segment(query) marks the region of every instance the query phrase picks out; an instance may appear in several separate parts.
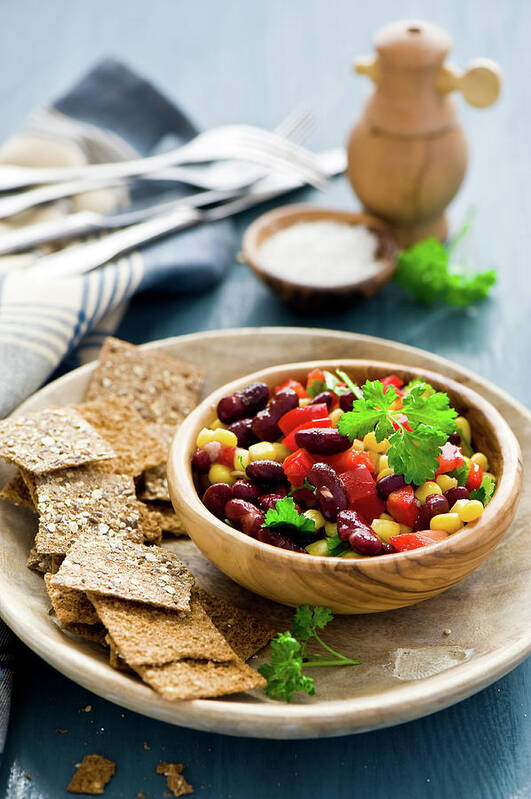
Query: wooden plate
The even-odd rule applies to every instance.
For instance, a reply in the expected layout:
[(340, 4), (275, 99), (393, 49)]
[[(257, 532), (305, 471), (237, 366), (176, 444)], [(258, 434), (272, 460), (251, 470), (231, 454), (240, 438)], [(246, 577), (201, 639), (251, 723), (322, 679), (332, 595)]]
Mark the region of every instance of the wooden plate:
[[(0, 614), (18, 636), (34, 651), (67, 676), (106, 699), (152, 717), (183, 726), (237, 735), (274, 738), (310, 738), (359, 732), (400, 723), (434, 712), (477, 692), (515, 667), (531, 652), (531, 633), (527, 610), (531, 604), (529, 515), (531, 511), (531, 494), (525, 486), (514, 523), (492, 555), (468, 578), (442, 595), (412, 607), (375, 615), (337, 618), (326, 632), (332, 646), (361, 659), (361, 667), (328, 670), (312, 675), (316, 680), (316, 697), (295, 698), (290, 706), (270, 700), (260, 691), (224, 700), (198, 700), (169, 704), (135, 679), (111, 669), (99, 649), (61, 633), (48, 613), (49, 604), (41, 578), (24, 567), (34, 528), (33, 515), (0, 502)], [(458, 366), (429, 353), (392, 342), (356, 334), (299, 328), (253, 328), (194, 334), (153, 343), (147, 346), (200, 364), (206, 373), (205, 395), (228, 380), (276, 363), (302, 360), (338, 358), (371, 358), (431, 368), (473, 387), (500, 410), (520, 440), (525, 468), (531, 466), (531, 416), (525, 409), (498, 388)], [(92, 365), (88, 364), (34, 394), (20, 409), (26, 411), (82, 399)], [(238, 590), (204, 558), (190, 541), (171, 544), (204, 584), (229, 597)], [(2, 467), (0, 478), (3, 485), (9, 469)], [(448, 637), (442, 631), (452, 629)]]

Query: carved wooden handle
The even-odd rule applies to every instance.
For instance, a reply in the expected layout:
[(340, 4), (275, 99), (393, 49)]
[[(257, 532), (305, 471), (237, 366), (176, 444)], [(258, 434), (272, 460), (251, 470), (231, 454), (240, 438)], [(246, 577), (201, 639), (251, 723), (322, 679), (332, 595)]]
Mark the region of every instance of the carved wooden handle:
[(484, 108), (493, 104), (499, 96), (501, 88), (501, 69), (492, 59), (479, 58), (470, 62), (465, 72), (451, 63), (445, 64), (440, 70), (437, 81), (437, 88), (442, 93), (447, 93), (454, 90), (460, 91), (467, 103), (475, 107)]
[(354, 71), (362, 75), (369, 77), (374, 83), (378, 83), (380, 71), (379, 66), (379, 61), (378, 57), (368, 56), (366, 57), (358, 57), (354, 59), (353, 66)]

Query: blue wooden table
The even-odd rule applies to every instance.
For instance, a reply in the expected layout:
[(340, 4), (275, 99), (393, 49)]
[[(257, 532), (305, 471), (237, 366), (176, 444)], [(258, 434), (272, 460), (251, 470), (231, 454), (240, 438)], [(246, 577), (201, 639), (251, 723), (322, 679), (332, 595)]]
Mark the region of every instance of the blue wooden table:
[[(236, 121), (272, 126), (303, 100), (313, 108), (323, 122), (308, 144), (320, 149), (343, 141), (368, 87), (349, 73), (353, 54), (369, 53), (372, 31), (390, 19), (418, 13), (451, 29), (456, 40), (452, 60), (461, 64), (480, 54), (500, 61), (506, 76), (505, 94), (497, 106), (485, 112), (462, 109), (473, 151), (468, 177), (451, 214), (454, 229), (471, 205), (478, 206), (470, 253), (476, 268), (498, 267), (500, 281), (491, 300), (468, 310), (420, 309), (392, 285), (367, 304), (337, 315), (295, 317), (237, 262), (226, 280), (208, 293), (192, 298), (147, 296), (135, 298), (117, 334), (136, 343), (204, 329), (260, 324), (325, 326), (382, 336), (429, 349), (469, 367), (498, 383), (527, 405), (530, 394), (529, 343), (531, 300), (528, 277), (531, 158), (527, 79), (530, 72), (531, 5), (513, 0), (502, 8), (499, 2), (385, 2), (369, 4), (351, 0), (296, 0), (197, 2), (121, 0), (74, 3), (64, 0), (18, 0), (0, 9), (0, 56), (2, 63), (0, 137), (12, 133), (32, 109), (61, 91), (96, 59), (112, 53), (149, 74), (204, 127)], [(209, 799), (307, 799), (365, 797), (401, 799), (502, 799), (531, 797), (530, 662), (474, 697), (452, 708), (407, 725), (356, 736), (316, 741), (285, 742), (230, 738), (176, 728), (133, 714), (98, 698), (65, 679), (20, 644), (12, 719), (0, 777), (0, 796), (12, 799), (61, 799), (74, 768), (85, 753), (102, 752), (118, 762), (118, 772), (104, 794), (109, 799), (144, 795), (150, 799), (165, 795), (165, 779), (153, 773), (160, 759), (183, 761), (198, 797)], [(321, 203), (354, 208), (357, 204), (343, 181), (337, 181), (326, 195), (305, 197)], [(242, 228), (255, 214), (237, 221), (235, 253)]]

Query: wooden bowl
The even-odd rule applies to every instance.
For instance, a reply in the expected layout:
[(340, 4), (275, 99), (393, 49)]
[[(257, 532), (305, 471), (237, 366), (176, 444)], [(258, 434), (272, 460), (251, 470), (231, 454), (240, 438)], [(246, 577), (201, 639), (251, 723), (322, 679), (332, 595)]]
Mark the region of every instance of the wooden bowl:
[[(453, 586), (474, 570), (497, 545), (513, 519), (521, 487), (521, 452), (515, 436), (497, 409), (474, 391), (437, 373), (418, 368), (408, 368), (392, 363), (348, 359), (289, 364), (265, 369), (227, 384), (214, 392), (195, 409), (180, 427), (172, 443), (168, 465), (168, 479), (172, 500), (192, 539), (207, 558), (237, 583), (265, 597), (290, 606), (306, 604), (327, 606), (339, 614), (373, 613), (408, 606), (430, 598)], [(348, 559), (320, 557), (286, 551), (257, 541), (228, 526), (211, 514), (202, 503), (194, 484), (190, 462), (199, 430), (215, 420), (217, 402), (224, 396), (244, 387), (254, 380), (262, 380), (272, 387), (291, 377), (302, 380), (314, 365), (333, 370), (343, 368), (358, 382), (380, 378), (392, 372), (406, 381), (421, 376), (438, 389), (447, 392), (454, 407), (470, 420), (476, 447), (488, 456), (491, 470), (499, 480), (496, 493), (479, 520), (439, 543), (407, 552), (364, 559)]]
[[(270, 287), (283, 301), (303, 312), (321, 310), (348, 306), (357, 300), (368, 298), (378, 291), (391, 277), (396, 267), (398, 248), (388, 228), (382, 220), (365, 213), (355, 213), (301, 204), (293, 204), (279, 208), (264, 214), (255, 220), (245, 231), (242, 243), (242, 254), (244, 259), (258, 277)], [(356, 282), (330, 287), (322, 287), (298, 282), (272, 274), (260, 256), (260, 248), (267, 238), (280, 230), (300, 222), (317, 221), (325, 220), (365, 226), (379, 238), (379, 245), (376, 256), (382, 267), (372, 276)]]

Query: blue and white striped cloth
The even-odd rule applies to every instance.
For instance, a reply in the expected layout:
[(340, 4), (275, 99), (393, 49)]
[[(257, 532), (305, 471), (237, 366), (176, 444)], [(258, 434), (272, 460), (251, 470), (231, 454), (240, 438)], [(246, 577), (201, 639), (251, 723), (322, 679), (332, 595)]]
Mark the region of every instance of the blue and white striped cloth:
[[(33, 282), (24, 275), (24, 266), (34, 255), (0, 257), (0, 419), (12, 411), (20, 402), (43, 384), (68, 356), (68, 366), (95, 358), (105, 336), (114, 332), (132, 295), (138, 291), (157, 289), (166, 292), (193, 292), (209, 287), (222, 278), (235, 253), (231, 223), (224, 222), (205, 226), (169, 237), (84, 276), (47, 282)], [(24, 129), (5, 144), (0, 154), (0, 162), (50, 166), (109, 161), (132, 157), (177, 145), (195, 135), (196, 130), (190, 121), (148, 82), (117, 62), (107, 59), (95, 67), (67, 94), (52, 105), (33, 113)], [(10, 633), (0, 620), (0, 755), (3, 749), (9, 714), (13, 671), (11, 653), (14, 644)], [(123, 193), (97, 192), (35, 213), (35, 221), (43, 216), (88, 208), (109, 209), (125, 202)], [(142, 189), (134, 189), (126, 197), (132, 204), (149, 202), (149, 193)], [(172, 196), (182, 196), (187, 190), (172, 188)], [(159, 184), (150, 190), (154, 196), (163, 187)]]

